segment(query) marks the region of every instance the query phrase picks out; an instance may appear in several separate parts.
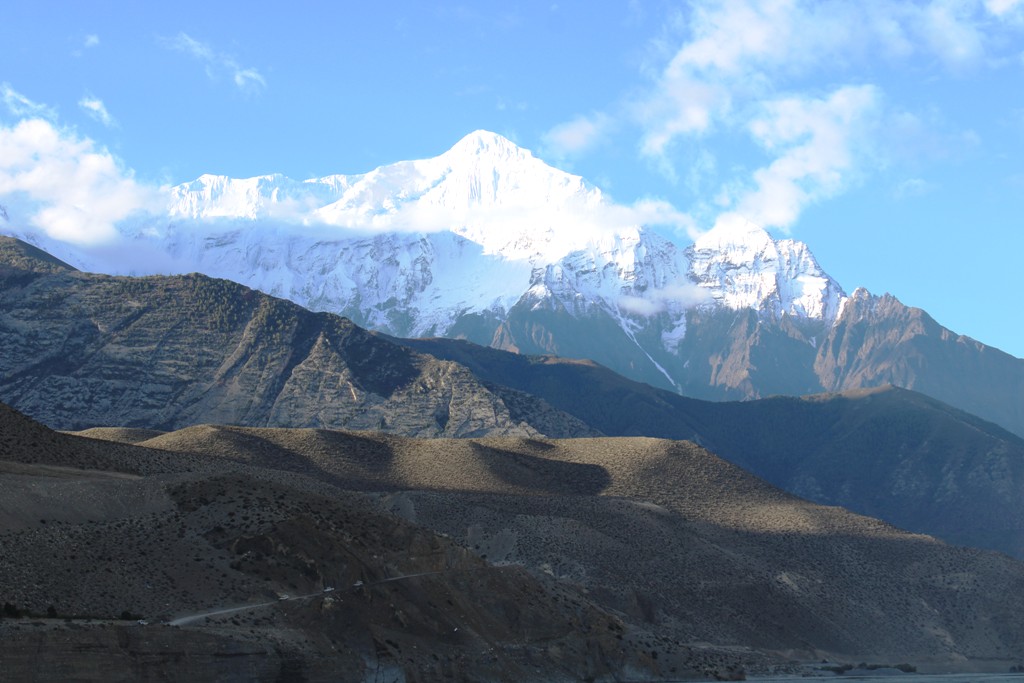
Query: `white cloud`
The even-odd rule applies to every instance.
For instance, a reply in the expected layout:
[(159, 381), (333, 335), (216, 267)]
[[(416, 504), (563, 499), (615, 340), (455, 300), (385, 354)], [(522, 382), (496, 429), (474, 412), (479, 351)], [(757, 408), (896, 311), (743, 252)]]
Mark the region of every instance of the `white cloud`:
[(234, 68), (233, 79), (237, 87), (244, 90), (248, 88), (261, 88), (266, 87), (266, 82), (262, 75), (254, 68), (248, 68), (244, 69), (238, 68)]
[(116, 122), (110, 114), (101, 100), (97, 98), (88, 96), (84, 96), (78, 103), (79, 107), (96, 120), (108, 127), (116, 126)]
[[(762, 225), (789, 229), (807, 206), (843, 191), (876, 166), (884, 166), (892, 157), (924, 151), (934, 157), (953, 144), (953, 135), (938, 132), (946, 126), (896, 108), (878, 83), (850, 81), (852, 72), (883, 75), (895, 68), (906, 67), (927, 78), (1004, 65), (1019, 51), (1016, 29), (1024, 24), (1024, 0), (894, 0), (886, 2), (851, 3), (845, 0), (695, 0), (689, 3), (678, 41), (652, 76), (651, 86), (624, 108), (640, 129), (640, 152), (675, 183), (678, 152), (685, 147), (688, 168), (708, 157), (710, 149), (740, 149), (752, 141), (768, 156), (767, 162), (718, 163), (710, 167), (718, 192), (687, 177), (689, 190), (698, 196), (717, 197), (717, 210), (739, 213)], [(902, 120), (915, 123), (916, 135), (900, 141), (885, 123)]]
[(926, 45), (948, 66), (955, 69), (976, 64), (985, 56), (985, 41), (983, 29), (974, 19), (971, 3), (949, 1), (947, 2), (933, 2), (922, 8), (916, 25), (921, 33)]
[(0, 126), (0, 198), (12, 216), (25, 216), (29, 222), (52, 238), (78, 244), (94, 244), (111, 240), (117, 236), (115, 224), (131, 215), (157, 207), (166, 201), (161, 190), (140, 184), (104, 149), (100, 148), (91, 140), (57, 128), (51, 122), (36, 118), (21, 121), (12, 127)]
[(689, 309), (701, 304), (708, 303), (712, 300), (710, 291), (692, 283), (681, 283), (660, 289), (654, 289), (643, 292), (641, 296), (631, 295), (624, 295), (619, 298), (617, 303), (621, 309), (627, 312), (646, 317), (653, 316), (670, 309)]
[(100, 42), (98, 35), (94, 34), (90, 34), (85, 37), (83, 44), (83, 47), (88, 49), (94, 47), (98, 46)]
[(854, 39), (849, 4), (831, 2), (811, 3), (775, 0), (737, 0), (730, 2), (699, 2), (694, 5), (688, 26), (690, 39), (679, 48), (659, 75), (649, 95), (634, 105), (633, 111), (645, 130), (640, 148), (645, 155), (665, 155), (671, 142), (682, 136), (701, 136), (714, 131), (717, 125), (731, 126), (731, 117), (744, 117), (748, 105), (772, 93), (779, 78), (800, 73), (825, 61), (835, 60), (840, 51), (839, 46)]
[(208, 77), (212, 80), (217, 80), (222, 73), (226, 73), (239, 89), (248, 92), (257, 92), (266, 88), (267, 84), (265, 79), (255, 67), (242, 67), (233, 56), (216, 51), (208, 45), (197, 40), (182, 32), (173, 38), (163, 40), (162, 43), (169, 48), (189, 55), (203, 63)]
[[(808, 87), (805, 77), (831, 69), (839, 73), (852, 62), (929, 56), (956, 70), (982, 63), (986, 55), (986, 15), (979, 0), (934, 0), (927, 2), (852, 3), (829, 0), (704, 0), (693, 4), (688, 24), (688, 36), (656, 78), (648, 96), (633, 105), (634, 115), (644, 128), (641, 150), (650, 156), (665, 155), (671, 142), (683, 136), (701, 136), (715, 131), (717, 125), (729, 129), (744, 128), (747, 117), (767, 98), (777, 97), (780, 91), (798, 91)], [(988, 10), (1002, 17), (1024, 4), (1024, 0), (988, 0)]]
[(551, 226), (551, 242), (568, 251), (578, 248), (582, 237), (613, 237), (624, 228), (639, 226), (661, 227), (692, 236), (697, 234), (694, 221), (688, 214), (679, 211), (666, 201), (643, 199), (631, 205), (616, 204), (605, 200), (597, 202), (583, 200), (552, 204), (542, 201), (534, 204), (476, 207), (468, 206), (457, 209), (420, 202), (407, 203), (390, 212), (368, 214), (357, 207), (345, 210), (330, 204), (324, 211), (310, 210), (309, 206), (296, 205), (290, 217), (282, 213), (278, 217), (296, 222), (314, 222), (368, 232), (427, 232), (448, 230), (455, 226), (485, 226), (488, 234), (509, 236), (522, 232), (525, 226)]
[(581, 115), (570, 121), (557, 125), (546, 133), (542, 138), (546, 149), (556, 156), (562, 156), (578, 154), (591, 148), (601, 140), (608, 132), (612, 122), (611, 117), (606, 114), (599, 113), (589, 117)]
[(619, 308), (626, 312), (641, 316), (648, 317), (655, 315), (665, 310), (664, 302), (656, 300), (652, 300), (637, 296), (627, 295), (622, 295), (617, 301)]
[(751, 135), (765, 150), (776, 155), (772, 163), (755, 171), (753, 177), (755, 188), (738, 199), (735, 210), (756, 224), (787, 229), (793, 225), (805, 207), (812, 203), (834, 195), (844, 188), (850, 176), (858, 167), (858, 148), (870, 137), (879, 119), (880, 95), (874, 86), (842, 87), (824, 100), (795, 96), (762, 104), (762, 113), (748, 124)]
[(764, 101), (786, 90), (799, 92), (806, 76), (829, 68), (839, 72), (853, 60), (870, 60), (876, 52), (895, 59), (926, 51), (954, 68), (973, 64), (983, 57), (985, 48), (982, 21), (976, 2), (963, 1), (853, 3), (830, 0), (738, 0), (724, 2), (695, 2), (688, 26), (690, 34), (658, 76), (648, 96), (635, 104), (634, 114), (643, 127), (642, 153), (652, 156), (667, 155), (670, 143), (683, 136), (699, 136), (714, 132), (717, 126), (742, 129)]
[(923, 196), (931, 192), (936, 188), (933, 184), (921, 178), (914, 178), (906, 179), (897, 184), (893, 191), (893, 197), (898, 200)]
[(1024, 0), (985, 0), (984, 4), (987, 10), (994, 15), (998, 17), (1006, 17), (1011, 15), (1015, 12), (1020, 12), (1024, 7)]
[(56, 110), (48, 106), (34, 102), (12, 88), (7, 82), (0, 84), (0, 95), (7, 110), (13, 115), (20, 118), (40, 117), (51, 121), (57, 118)]
[(646, 156), (663, 156), (670, 142), (682, 135), (707, 133), (710, 129), (717, 114), (728, 112), (732, 99), (729, 89), (723, 85), (713, 82), (706, 82), (688, 75), (673, 76), (663, 81), (658, 90), (658, 95), (634, 106), (633, 111), (646, 130), (642, 140), (641, 149)]

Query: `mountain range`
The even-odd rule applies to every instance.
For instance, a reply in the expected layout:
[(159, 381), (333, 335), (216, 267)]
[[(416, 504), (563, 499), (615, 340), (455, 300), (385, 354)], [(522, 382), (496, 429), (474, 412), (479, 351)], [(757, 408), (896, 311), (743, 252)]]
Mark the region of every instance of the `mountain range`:
[[(0, 435), (0, 668), (15, 678), (280, 680), (622, 680), (735, 679), (749, 673), (826, 673), (862, 663), (935, 671), (1019, 668), (1023, 569), (1024, 526), (1024, 440), (997, 425), (914, 391), (889, 386), (818, 395), (710, 402), (628, 379), (593, 361), (515, 353), (458, 339), (393, 337), (239, 284), (199, 274), (134, 277), (87, 273), (19, 239), (0, 238), (0, 402)], [(836, 356), (856, 340), (878, 350), (895, 301), (858, 292), (838, 300)], [(792, 343), (811, 318), (705, 302), (687, 310), (731, 331), (744, 319), (762, 336), (760, 354), (789, 328)], [(897, 357), (882, 355), (852, 369), (877, 375)], [(712, 346), (721, 331), (698, 338), (690, 327), (682, 340)], [(844, 328), (841, 317), (861, 304), (867, 315)], [(800, 376), (776, 356), (778, 377)], [(29, 418), (78, 434), (56, 433)]]
[(82, 273), (25, 243), (0, 237), (0, 378), (0, 400), (57, 429), (74, 430), (110, 427), (165, 431), (212, 423), (249, 426), (375, 430), (416, 437), (653, 437), (696, 442), (776, 485), (815, 502), (840, 506), (952, 542), (991, 548), (1024, 558), (1024, 440), (1006, 430), (919, 394), (893, 388), (820, 396), (719, 403), (689, 398), (629, 380), (593, 362), (510, 353), (454, 339), (401, 340), (369, 332), (334, 314), (316, 313), (232, 282), (199, 275), (131, 277)]
[(7, 223), (0, 227), (81, 269), (112, 274), (201, 273), (238, 282), (315, 310), (340, 314), (361, 326), (401, 337), (442, 336), (523, 353), (592, 359), (628, 377), (692, 397), (727, 400), (851, 390), (890, 384), (917, 390), (1024, 435), (1024, 361), (942, 327), (925, 312), (859, 288), (850, 295), (822, 269), (805, 243), (778, 238), (735, 216), (690, 242), (662, 224), (680, 220), (671, 208), (651, 201), (630, 207), (619, 206), (581, 178), (552, 167), (500, 135), (477, 130), (436, 158), (394, 163), (360, 175), (337, 175), (296, 182), (279, 174), (243, 179), (207, 175), (168, 190), (167, 211), (120, 224), (121, 243), (97, 250), (56, 241), (39, 232)]
[[(734, 217), (690, 241), (664, 225), (679, 218), (659, 203), (618, 206), (585, 180), (549, 166), (501, 136), (479, 131), (437, 158), (392, 164), (365, 174), (294, 181), (278, 175), (236, 180), (208, 175), (169, 190), (167, 211), (120, 224), (120, 243), (96, 249), (64, 243), (6, 221), (0, 244), (0, 399), (0, 417), (0, 536), (10, 559), (0, 559), (1, 597), (39, 615), (74, 586), (60, 610), (76, 627), (4, 628), (0, 665), (53, 678), (22, 652), (45, 647), (81, 673), (86, 650), (122, 661), (125, 679), (142, 676), (138, 652), (190, 651), (197, 677), (222, 677), (225, 652), (259, 675), (320, 675), (323, 660), (353, 671), (427, 671), (468, 680), (507, 671), (545, 681), (566, 670), (606, 678), (730, 677), (780, 666), (780, 655), (914, 661), (931, 667), (1009, 665), (1020, 650), (1020, 563), (980, 547), (1024, 559), (1024, 361), (943, 328), (925, 312), (859, 288), (849, 294), (820, 267), (808, 247)], [(273, 617), (200, 617), (206, 610), (308, 592), (316, 598)], [(170, 619), (184, 610), (207, 625), (178, 635), (163, 629), (131, 631), (135, 619), (113, 619), (112, 632), (89, 624), (86, 615), (133, 616)], [(326, 587), (425, 576), (407, 588), (369, 590), (367, 603), (323, 595)], [(149, 554), (153, 537), (172, 550), (173, 558)], [(79, 582), (73, 570), (84, 560), (91, 573)]]

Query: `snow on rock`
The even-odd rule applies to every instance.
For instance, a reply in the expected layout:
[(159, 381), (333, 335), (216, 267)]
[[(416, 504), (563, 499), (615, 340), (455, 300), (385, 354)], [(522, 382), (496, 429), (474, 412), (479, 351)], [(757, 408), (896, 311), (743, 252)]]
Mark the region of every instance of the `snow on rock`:
[(775, 240), (762, 228), (737, 216), (728, 216), (719, 221), (713, 229), (699, 237), (687, 251), (691, 264), (691, 274), (700, 286), (708, 290), (717, 304), (733, 309), (752, 308), (770, 317), (777, 318), (783, 314), (816, 320), (833, 321), (838, 317), (845, 295), (840, 285), (821, 268), (805, 244), (790, 239)]

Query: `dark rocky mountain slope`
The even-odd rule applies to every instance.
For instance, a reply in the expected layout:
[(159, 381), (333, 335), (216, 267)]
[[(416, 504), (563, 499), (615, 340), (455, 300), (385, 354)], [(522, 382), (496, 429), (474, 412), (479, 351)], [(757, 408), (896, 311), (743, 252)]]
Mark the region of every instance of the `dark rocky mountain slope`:
[(859, 513), (879, 517), (902, 528), (932, 534), (952, 542), (991, 548), (1024, 558), (1024, 440), (993, 424), (918, 393), (892, 387), (799, 398), (779, 397), (740, 402), (717, 403), (692, 399), (628, 380), (592, 362), (523, 356), (450, 339), (402, 340), (419, 351), (459, 362), (487, 383), (504, 384), (541, 398), (560, 411), (569, 413), (605, 435), (691, 439), (781, 488), (823, 504), (841, 505)]
[(692, 309), (686, 315), (686, 335), (669, 353), (657, 338), (632, 340), (607, 316), (574, 316), (565, 311), (517, 306), (493, 336), (471, 329), (453, 331), (474, 342), (520, 353), (595, 360), (622, 375), (688, 396), (708, 400), (746, 400), (771, 396), (835, 392), (892, 385), (915, 390), (982, 417), (1024, 437), (1024, 361), (943, 327), (923, 310), (905, 305), (891, 295), (875, 296), (860, 289), (849, 298), (835, 324), (783, 316), (776, 320), (764, 317), (752, 309)]
[(52, 427), (64, 429), (117, 426), (169, 429), (204, 422), (256, 425), (325, 426), (388, 430), (422, 436), (464, 436), (500, 434), (577, 436), (595, 433), (584, 425), (529, 396), (506, 389), (485, 387), (462, 366), (413, 352), (368, 333), (340, 316), (314, 313), (230, 282), (197, 275), (136, 278), (103, 276), (70, 271), (8, 238), (0, 238), (0, 260), (13, 254), (0, 274), (0, 399)]

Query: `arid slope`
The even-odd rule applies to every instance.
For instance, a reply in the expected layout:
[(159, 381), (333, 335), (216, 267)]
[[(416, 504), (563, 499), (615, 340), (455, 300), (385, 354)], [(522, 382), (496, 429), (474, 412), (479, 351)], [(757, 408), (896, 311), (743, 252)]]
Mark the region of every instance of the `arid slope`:
[(953, 547), (838, 508), (817, 505), (786, 494), (691, 443), (644, 438), (419, 440), (379, 434), (202, 426), (158, 436), (142, 445), (300, 473), (343, 489), (377, 491), (378, 505), (415, 523), (439, 531), (492, 562), (525, 567), (581, 587), (598, 602), (653, 631), (684, 643), (705, 642), (815, 658), (831, 656), (870, 661), (904, 661), (941, 668), (971, 659), (978, 667), (991, 660), (1007, 665), (1024, 644), (1024, 630), (1013, 615), (1024, 606), (1024, 565), (996, 553)]
[(55, 433), (0, 405), (0, 601), (8, 606), (0, 616), (0, 671), (13, 680), (319, 680), (362, 681), (383, 675), (411, 680), (618, 680), (625, 676), (651, 680), (717, 676), (771, 662), (770, 656), (682, 645), (600, 605), (574, 585), (520, 565), (495, 566), (473, 551), (375, 506), (373, 497), (342, 489), (296, 454), (265, 453), (284, 469), (254, 465), (243, 451), (210, 455), (148, 448)]

